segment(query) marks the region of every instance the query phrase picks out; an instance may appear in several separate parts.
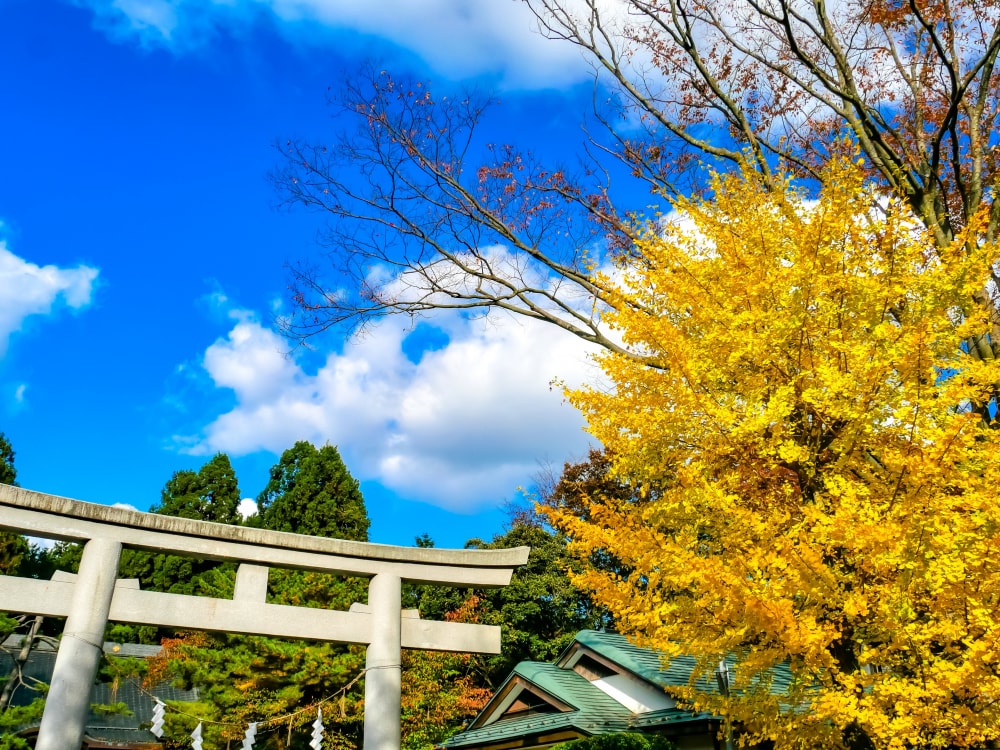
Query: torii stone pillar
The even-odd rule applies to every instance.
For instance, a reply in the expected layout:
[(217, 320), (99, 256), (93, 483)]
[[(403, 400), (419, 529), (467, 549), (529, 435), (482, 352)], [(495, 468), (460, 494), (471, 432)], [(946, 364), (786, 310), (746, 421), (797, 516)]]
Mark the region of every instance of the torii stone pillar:
[(105, 538), (93, 538), (84, 545), (78, 577), (56, 660), (35, 750), (61, 750), (81, 747), (90, 704), (91, 685), (103, 652), (103, 640), (115, 586), (121, 547), (119, 542)]
[[(90, 695), (102, 651), (103, 632), (108, 621), (212, 631), (366, 645), (364, 750), (400, 750), (401, 648), (478, 653), (500, 653), (500, 627), (485, 625), (421, 620), (416, 613), (401, 611), (401, 582), (477, 588), (507, 586), (514, 568), (528, 561), (528, 547), (505, 550), (454, 550), (409, 548), (314, 537), (156, 515), (71, 500), (0, 484), (0, 529), (51, 539), (86, 543), (78, 575), (60, 573), (50, 581), (0, 576), (0, 610), (67, 619), (35, 750), (79, 750), (85, 728)], [(136, 581), (115, 581), (122, 547), (240, 563), (232, 600), (140, 591)], [(307, 570), (370, 578), (368, 605), (353, 605), (349, 612), (270, 604), (266, 600), (269, 567)]]
[(369, 583), (369, 605), (372, 611), (373, 623), (372, 639), (366, 651), (364, 748), (379, 750), (398, 750), (401, 732), (401, 619), (399, 615), (401, 607), (401, 579), (385, 574), (378, 574)]

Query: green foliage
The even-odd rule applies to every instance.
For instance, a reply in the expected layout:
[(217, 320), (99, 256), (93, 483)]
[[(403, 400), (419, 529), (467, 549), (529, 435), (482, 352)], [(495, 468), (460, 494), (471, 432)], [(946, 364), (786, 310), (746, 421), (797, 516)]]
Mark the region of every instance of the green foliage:
[(128, 678), (143, 678), (148, 672), (148, 666), (146, 660), (141, 658), (123, 657), (105, 654), (105, 658), (99, 663), (98, 682), (110, 683), (116, 687)]
[(489, 699), (491, 691), (475, 685), (472, 667), (474, 659), (471, 655), (414, 650), (404, 652), (402, 661), (401, 740), (402, 750), (429, 750), (458, 731), (461, 725), (474, 717)]
[(497, 687), (520, 660), (550, 661), (557, 657), (581, 629), (601, 629), (611, 624), (606, 610), (594, 604), (588, 594), (571, 583), (567, 574), (571, 570), (579, 570), (581, 564), (568, 553), (568, 538), (520, 515), (508, 531), (489, 542), (473, 539), (465, 546), (477, 549), (499, 549), (521, 546), (531, 546), (528, 563), (514, 571), (510, 584), (502, 588), (473, 591), (435, 587), (421, 587), (418, 604), (422, 617), (439, 620), (460, 609), (475, 596), (477, 622), (503, 626), (503, 653), (497, 656), (483, 658), (479, 661), (484, 686)]
[(0, 713), (0, 750), (25, 750), (30, 747), (26, 741), (13, 735), (17, 731), (40, 721), (44, 708), (44, 698), (38, 698), (26, 706), (10, 708)]
[(219, 452), (196, 472), (188, 470), (175, 472), (161, 491), (161, 503), (152, 510), (156, 513), (184, 518), (239, 525), (241, 519), (238, 510), (241, 497), (235, 472), (227, 455)]
[(258, 497), (258, 516), (257, 525), (274, 530), (360, 541), (368, 541), (369, 520), (358, 481), (354, 479), (344, 464), (336, 447), (327, 445), (319, 449), (307, 442), (301, 441), (283, 453), (278, 463), (272, 467), (268, 484)]
[(554, 750), (675, 750), (676, 746), (661, 736), (629, 732), (599, 735), (563, 743), (555, 746)]
[(20, 576), (46, 580), (50, 579), (57, 568), (51, 550), (36, 544), (29, 544), (27, 553), (22, 559), (18, 572)]
[[(29, 546), (27, 540), (20, 535), (9, 532), (0, 532), (0, 574), (16, 574), (24, 558), (29, 552)], [(16, 470), (14, 464), (15, 453), (11, 444), (4, 433), (0, 432), (0, 483), (16, 486)]]
[(43, 579), (49, 579), (56, 569), (56, 561), (51, 551), (30, 542), (24, 536), (10, 532), (0, 532), (0, 574)]
[[(162, 489), (160, 504), (153, 509), (155, 513), (185, 518), (237, 525), (241, 521), (238, 509), (241, 495), (235, 473), (227, 455), (221, 453), (216, 455), (196, 472), (188, 470), (175, 472)], [(139, 579), (141, 588), (154, 591), (191, 595), (199, 593), (199, 578), (218, 564), (190, 557), (149, 553), (141, 550), (125, 549), (118, 569), (121, 577)], [(133, 634), (139, 636), (148, 635), (137, 630)]]
[(0, 432), (0, 483), (16, 486), (16, 470), (14, 466), (15, 453), (11, 444), (3, 432)]
[(529, 545), (531, 550), (527, 564), (515, 570), (509, 586), (483, 591), (481, 597), (490, 611), (482, 620), (488, 624), (502, 625), (504, 629), (503, 654), (489, 660), (490, 684), (497, 685), (521, 660), (552, 661), (565, 649), (581, 629), (601, 629), (610, 623), (606, 610), (593, 602), (586, 592), (573, 584), (567, 575), (568, 571), (578, 569), (581, 564), (568, 553), (568, 539), (564, 534), (552, 531), (540, 525), (522, 523), (514, 526), (488, 544), (475, 545), (483, 549), (498, 549)]
[(161, 639), (160, 629), (155, 626), (142, 626), (116, 623), (108, 626), (105, 640), (116, 643), (134, 643), (152, 645), (159, 644)]
[[(164, 720), (164, 734), (162, 738), (166, 747), (172, 750), (186, 750), (191, 747), (191, 740), (190, 736), (198, 723), (197, 717), (210, 718), (218, 714), (210, 700), (194, 702), (187, 702), (165, 701), (168, 709), (165, 713)], [(222, 748), (227, 745), (222, 743)]]
[[(183, 470), (174, 473), (161, 490), (161, 502), (151, 510), (159, 514), (231, 524), (240, 523), (238, 508), (241, 497), (237, 479), (228, 456), (220, 452), (197, 471)], [(122, 552), (118, 577), (138, 579), (143, 590), (192, 595), (199, 592), (198, 578), (204, 573), (217, 564), (183, 556), (156, 554), (136, 549), (126, 549)], [(50, 556), (58, 569), (74, 572), (78, 570), (82, 548), (79, 544), (57, 543)], [(156, 629), (115, 626), (116, 634), (112, 640), (124, 642), (157, 642)]]
[[(224, 723), (204, 726), (206, 747), (240, 739), (247, 722), (259, 721), (257, 749), (285, 746), (289, 723), (269, 724), (268, 720), (289, 714), (338, 694), (351, 685), (335, 710), (323, 711), (329, 739), (339, 733), (341, 742), (359, 746), (362, 732), (362, 682), (353, 682), (364, 669), (364, 649), (329, 643), (313, 644), (269, 638), (231, 635), (187, 634), (168, 642), (162, 666), (165, 675), (186, 686), (198, 686), (203, 701), (182, 707), (188, 713)], [(268, 529), (366, 541), (369, 522), (361, 491), (333, 446), (317, 448), (302, 441), (286, 452), (271, 470), (269, 483), (258, 499), (259, 511), (252, 524)], [(345, 610), (355, 601), (366, 601), (366, 581), (313, 572), (272, 569), (269, 574), (268, 602), (287, 605)], [(219, 597), (232, 596), (236, 570), (232, 565), (202, 571), (192, 578), (198, 593)], [(293, 748), (308, 748), (313, 711), (301, 713), (292, 721), (291, 744)], [(194, 726), (179, 719), (167, 724), (168, 736), (181, 745)]]
[(119, 576), (125, 578), (138, 578), (142, 589), (171, 593), (191, 595), (196, 593), (198, 576), (216, 564), (195, 558), (151, 553), (140, 550), (125, 549), (122, 554), (119, 569)]
[(272, 569), (269, 576), (269, 601), (293, 606), (312, 607), (330, 609), (347, 610), (353, 602), (366, 602), (368, 583), (367, 579), (355, 578), (343, 578), (335, 575), (310, 571), (303, 571)]
[[(312, 644), (260, 637), (194, 634), (168, 644), (167, 668), (171, 677), (183, 686), (197, 686), (203, 697), (199, 704), (183, 704), (179, 707), (187, 713), (225, 724), (204, 726), (207, 746), (223, 746), (227, 741), (241, 739), (244, 727), (251, 721), (260, 722), (257, 749), (277, 747), (278, 737), (284, 738), (288, 725), (287, 718), (274, 725), (269, 720), (286, 716), (335, 695), (355, 679), (364, 668), (365, 656), (363, 647), (323, 643)], [(324, 721), (330, 730), (345, 735), (360, 745), (362, 724), (361, 683), (356, 683), (339, 706), (342, 711), (324, 711)], [(293, 747), (307, 747), (310, 725), (316, 714), (307, 710), (293, 719)], [(177, 719), (171, 731), (175, 740), (180, 741), (194, 728)], [(280, 727), (280, 733), (268, 732)]]
[(22, 565), (31, 553), (30, 546), (26, 538), (16, 533), (4, 531), (0, 533), (0, 574), (11, 575), (17, 575), (20, 571)]
[(19, 625), (18, 621), (9, 617), (6, 613), (0, 612), (0, 642), (1, 642), (14, 632)]
[[(152, 511), (160, 514), (232, 524), (240, 522), (238, 507), (241, 497), (237, 479), (228, 456), (220, 452), (196, 471), (184, 470), (173, 473), (161, 492), (161, 501)], [(192, 595), (201, 592), (200, 579), (205, 573), (218, 567), (217, 563), (184, 556), (159, 554), (133, 549), (126, 549), (122, 552), (119, 568), (119, 578), (137, 578), (143, 590)], [(106, 638), (115, 642), (158, 644), (166, 632), (158, 627), (121, 624), (110, 624)], [(82, 546), (74, 543), (57, 543), (44, 562), (49, 568), (77, 572), (82, 554)]]
[(78, 543), (61, 541), (56, 543), (50, 551), (50, 557), (56, 569), (73, 573), (78, 572), (80, 562), (82, 555), (82, 545)]
[[(49, 552), (40, 546), (30, 544), (24, 536), (12, 532), (0, 531), (0, 574), (40, 578), (49, 578), (54, 568)], [(4, 434), (0, 431), (0, 483), (16, 486), (16, 470), (14, 466), (15, 453), (10, 443)], [(18, 625), (17, 621), (0, 612), (0, 641), (13, 632)], [(1, 740), (0, 748), (4, 747)]]

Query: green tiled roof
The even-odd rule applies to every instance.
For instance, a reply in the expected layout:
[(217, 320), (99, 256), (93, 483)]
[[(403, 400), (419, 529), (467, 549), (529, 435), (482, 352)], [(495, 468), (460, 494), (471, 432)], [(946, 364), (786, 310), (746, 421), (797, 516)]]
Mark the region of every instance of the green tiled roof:
[[(671, 657), (669, 665), (664, 669), (660, 654), (653, 650), (636, 647), (624, 636), (618, 634), (584, 630), (577, 634), (576, 641), (652, 683), (662, 687), (687, 686), (690, 675), (695, 666), (695, 658), (683, 655)], [(787, 693), (792, 677), (787, 663), (773, 667), (768, 675), (771, 684), (769, 692), (773, 695), (783, 695)], [(696, 687), (704, 693), (718, 693), (718, 686), (714, 678), (698, 679)], [(731, 661), (730, 669), (738, 668)]]
[(691, 671), (695, 665), (695, 660), (687, 656), (673, 657), (668, 667), (664, 669), (660, 654), (650, 649), (639, 648), (622, 635), (583, 629), (576, 637), (576, 641), (648, 681), (662, 687), (687, 685)]
[(629, 712), (620, 703), (607, 695), (584, 677), (572, 670), (564, 669), (549, 663), (523, 661), (515, 667), (513, 674), (521, 677), (561, 700), (581, 711), (606, 713), (620, 711), (626, 716)]
[[(665, 668), (660, 654), (652, 649), (639, 648), (619, 634), (585, 630), (577, 634), (574, 642), (555, 664), (528, 662), (518, 664), (508, 681), (517, 677), (571, 706), (572, 710), (559, 713), (542, 713), (499, 720), (485, 726), (459, 733), (443, 743), (442, 748), (456, 749), (526, 738), (562, 729), (575, 729), (585, 736), (632, 730), (667, 730), (671, 727), (716, 719), (712, 714), (674, 707), (634, 714), (574, 670), (557, 664), (565, 664), (576, 645), (582, 646), (640, 678), (660, 688), (687, 686), (696, 663), (693, 657), (683, 655), (672, 657)], [(768, 677), (772, 694), (781, 694), (789, 685), (790, 673), (785, 664), (770, 671)], [(707, 693), (718, 693), (718, 685), (712, 676), (697, 680), (696, 688)]]
[(534, 662), (522, 662), (515, 667), (510, 679), (518, 676), (572, 706), (575, 710), (559, 713), (545, 713), (500, 720), (486, 726), (460, 733), (443, 743), (443, 747), (456, 748), (493, 742), (562, 729), (575, 729), (587, 735), (627, 731), (631, 714), (626, 708), (594, 686), (585, 678), (573, 671), (560, 668), (553, 664)]
[(576, 729), (586, 736), (628, 731), (629, 726), (627, 721), (616, 719), (598, 719), (594, 717), (587, 717), (578, 711), (559, 714), (546, 714), (498, 721), (482, 728), (465, 731), (455, 735), (441, 744), (442, 748), (459, 748), (509, 740), (514, 738), (531, 736), (563, 729)]

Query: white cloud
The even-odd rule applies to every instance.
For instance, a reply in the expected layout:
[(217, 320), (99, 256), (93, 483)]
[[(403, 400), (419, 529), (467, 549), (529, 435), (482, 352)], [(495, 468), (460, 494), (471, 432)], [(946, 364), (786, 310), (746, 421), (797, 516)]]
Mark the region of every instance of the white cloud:
[(0, 357), (4, 354), (11, 335), (21, 329), (26, 318), (33, 315), (48, 315), (61, 305), (74, 309), (80, 309), (90, 304), (96, 279), (99, 272), (96, 268), (83, 265), (67, 268), (61, 268), (53, 265), (39, 266), (15, 255), (8, 249), (5, 241), (0, 240)]
[(243, 519), (245, 519), (258, 513), (258, 506), (255, 500), (251, 498), (242, 498), (237, 509)]
[(133, 31), (140, 34), (152, 32), (161, 35), (166, 41), (170, 40), (179, 23), (178, 11), (180, 3), (176, 3), (171, 0), (113, 0), (110, 6), (120, 12), (123, 18), (127, 20)]
[(113, 503), (111, 507), (119, 509), (123, 509), (133, 511), (138, 511), (138, 508), (133, 505), (126, 503)]
[(15, 401), (20, 404), (24, 402), (27, 388), (27, 383), (20, 383), (15, 390), (14, 397)]
[(221, 28), (238, 32), (262, 16), (277, 19), (281, 30), (298, 41), (323, 41), (316, 29), (342, 30), (375, 36), (414, 53), (436, 71), (457, 79), (486, 73), (499, 76), (507, 85), (536, 88), (560, 85), (589, 78), (590, 71), (573, 45), (554, 43), (536, 32), (536, 20), (526, 4), (512, 0), (382, 0), (362, 3), (357, 0), (73, 0), (95, 12), (97, 24), (119, 39), (135, 39), (147, 46), (162, 46), (181, 51), (204, 44)]
[(416, 363), (406, 357), (403, 344), (414, 345), (426, 328), (408, 329), (402, 320), (387, 321), (362, 340), (348, 343), (341, 354), (331, 354), (315, 372), (307, 373), (298, 362), (282, 355), (287, 343), (244, 313), (226, 337), (213, 343), (204, 354), (204, 367), (216, 386), (233, 390), (238, 405), (210, 422), (198, 436), (176, 438), (189, 452), (207, 455), (219, 451), (240, 455), (262, 450), (279, 453), (301, 439), (337, 445), (357, 478), (376, 480), (404, 496), (452, 509), (469, 510), (510, 497), (517, 485), (526, 483), (544, 459), (558, 461), (583, 453), (589, 443), (580, 414), (563, 401), (561, 391), (548, 385), (555, 376), (572, 385), (598, 376), (582, 342), (553, 327), (529, 321), (496, 318), (468, 320), (443, 315), (435, 322), (450, 338), (443, 348), (425, 351)]

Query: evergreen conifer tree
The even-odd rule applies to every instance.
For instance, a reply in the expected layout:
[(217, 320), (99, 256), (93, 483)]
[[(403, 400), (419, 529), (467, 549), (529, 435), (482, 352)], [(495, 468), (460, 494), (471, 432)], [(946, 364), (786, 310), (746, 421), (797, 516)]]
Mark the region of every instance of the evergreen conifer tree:
[(219, 453), (197, 471), (185, 470), (176, 472), (162, 489), (160, 505), (154, 508), (153, 512), (171, 516), (238, 525), (240, 519), (238, 508), (241, 499), (237, 479), (228, 455)]
[[(237, 525), (241, 521), (238, 509), (240, 494), (237, 478), (227, 455), (220, 452), (197, 471), (183, 470), (174, 473), (162, 490), (160, 504), (152, 509), (155, 513), (185, 518)], [(136, 550), (125, 549), (119, 571), (122, 577), (139, 579), (141, 587), (145, 589), (172, 593), (191, 594), (198, 591), (200, 575), (215, 565), (191, 557), (157, 554)]]
[[(218, 744), (238, 740), (247, 721), (259, 721), (267, 729), (273, 716), (288, 716), (308, 704), (329, 698), (351, 684), (343, 700), (339, 717), (332, 714), (327, 727), (352, 743), (361, 740), (362, 683), (354, 682), (364, 668), (364, 648), (333, 643), (306, 643), (256, 636), (187, 634), (170, 642), (163, 660), (165, 671), (183, 684), (197, 686), (208, 699), (187, 712), (224, 723), (207, 727), (206, 736)], [(303, 440), (284, 452), (270, 472), (270, 481), (258, 497), (258, 514), (251, 521), (254, 525), (273, 530), (367, 542), (369, 521), (359, 483), (351, 475), (334, 446), (319, 448)], [(366, 581), (310, 571), (272, 569), (269, 573), (268, 599), (276, 604), (346, 610), (354, 601), (365, 602)], [(283, 721), (281, 732), (262, 732), (258, 737), (257, 748), (306, 748), (309, 738), (309, 723), (315, 715), (302, 713)], [(235, 577), (235, 568), (223, 566), (202, 574), (198, 580), (200, 589), (216, 597), (230, 595)], [(181, 740), (192, 730), (180, 716), (168, 718), (168, 734)], [(284, 744), (287, 736), (291, 736), (291, 745)], [(175, 489), (184, 489), (179, 481)]]
[(307, 442), (301, 441), (283, 453), (278, 463), (271, 469), (269, 482), (257, 499), (261, 526), (269, 529), (296, 533), (361, 541), (368, 540), (369, 520), (358, 481), (350, 474), (335, 446), (326, 445), (319, 449)]
[(9, 441), (3, 432), (0, 432), (0, 484), (16, 485), (16, 470), (14, 466), (15, 453)]
[[(21, 535), (10, 532), (0, 531), (0, 573), (7, 574), (16, 574), (30, 551), (27, 540)], [(16, 478), (17, 474), (14, 464), (15, 453), (11, 444), (3, 432), (0, 432), (0, 483), (17, 486)]]

